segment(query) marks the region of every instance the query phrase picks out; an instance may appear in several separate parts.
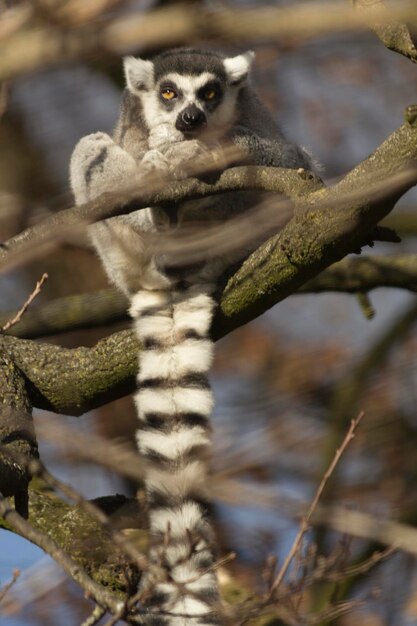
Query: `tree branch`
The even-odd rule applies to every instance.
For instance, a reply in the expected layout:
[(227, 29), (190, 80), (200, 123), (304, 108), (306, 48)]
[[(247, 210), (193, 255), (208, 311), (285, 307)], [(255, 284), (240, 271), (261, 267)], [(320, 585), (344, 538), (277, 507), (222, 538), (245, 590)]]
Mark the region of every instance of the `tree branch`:
[(402, 288), (417, 293), (417, 255), (411, 254), (409, 255), (383, 256), (377, 255), (373, 256), (356, 258), (352, 257), (346, 258), (330, 267), (313, 279), (302, 286), (296, 293), (346, 292), (350, 293), (367, 292), (380, 287)]
[[(16, 511), (11, 508), (6, 499), (0, 495), (0, 516), (4, 518), (8, 528), (40, 547), (56, 561), (72, 579), (76, 581), (99, 605), (107, 609), (114, 614), (123, 607), (123, 603), (117, 596), (110, 592), (101, 584), (94, 581), (87, 573), (80, 561), (80, 554), (83, 554), (83, 561), (88, 562), (85, 549), (90, 548), (87, 553), (91, 559), (94, 552), (100, 544), (98, 536), (103, 540), (103, 532), (106, 536), (106, 546), (104, 553), (109, 559), (113, 549), (109, 545), (108, 536), (96, 523), (96, 534), (93, 547), (91, 540), (95, 536), (91, 534), (91, 524), (87, 523), (84, 513), (84, 519), (78, 519), (77, 533), (71, 534), (68, 539), (69, 520), (59, 542), (50, 536), (51, 533), (59, 533), (59, 525), (50, 523), (48, 515), (44, 510), (41, 514), (41, 520), (49, 520), (41, 531), (42, 522), (32, 517), (27, 522)], [(57, 508), (55, 507), (55, 520), (60, 518), (63, 512), (62, 507), (66, 508), (68, 513), (72, 508), (62, 504), (59, 508), (61, 514), (57, 516)], [(46, 507), (50, 514), (52, 499), (49, 503), (41, 493), (40, 497)], [(97, 566), (97, 557), (90, 562), (91, 571)], [(113, 559), (112, 566), (112, 578), (115, 578), (114, 569), (115, 563)], [(71, 553), (77, 554), (78, 549), (78, 561), (72, 558)], [(36, 509), (31, 509), (32, 516)], [(78, 548), (75, 547), (78, 541)], [(83, 532), (78, 531), (82, 528)]]
[(167, 182), (158, 180), (152, 175), (140, 181), (141, 189), (138, 191), (138, 183), (116, 192), (105, 193), (95, 200), (80, 206), (74, 207), (58, 212), (0, 245), (0, 270), (4, 268), (9, 269), (27, 257), (42, 254), (46, 247), (61, 241), (67, 235), (77, 229), (84, 230), (86, 225), (104, 219), (152, 206), (198, 199), (239, 190), (257, 190), (283, 194), (291, 198), (298, 198), (321, 186), (321, 180), (301, 170), (266, 167), (243, 166), (229, 169), (223, 172), (217, 181), (211, 184), (192, 178), (180, 181)]
[(26, 464), (12, 459), (7, 452), (18, 454), (20, 458), (27, 459), (37, 457), (38, 452), (32, 417), (32, 409), (25, 386), (25, 382), (22, 374), (7, 354), (0, 354), (0, 387), (1, 391), (0, 412), (0, 444), (6, 452), (5, 455), (0, 448), (0, 493), (7, 497), (14, 496), (16, 509), (22, 516), (27, 517), (28, 513), (28, 485), (30, 478)]
[(382, 23), (380, 20), (381, 13), (386, 7), (384, 0), (355, 0), (355, 6), (359, 9), (365, 9), (368, 16), (370, 26), (381, 41), (387, 48), (400, 54), (411, 60), (412, 62), (417, 63), (417, 51), (409, 29), (407, 25), (398, 21), (398, 19), (393, 19), (391, 23)]
[[(396, 131), (366, 160), (349, 173), (334, 188), (324, 189), (316, 179), (310, 179), (304, 172), (266, 168), (234, 168), (225, 172), (214, 187), (219, 190), (253, 187), (283, 190), (296, 199), (294, 216), (279, 234), (265, 243), (248, 258), (228, 282), (222, 294), (212, 330), (215, 340), (254, 318), (295, 291), (326, 268), (366, 242), (375, 226), (393, 207), (398, 198), (417, 181), (417, 170), (409, 164), (417, 158), (417, 132), (414, 107), (407, 110), (406, 123)], [(101, 341), (93, 349), (81, 348), (69, 350), (54, 346), (38, 344), (9, 337), (0, 337), (0, 346), (9, 353), (31, 383), (31, 398), (35, 405), (59, 412), (78, 414), (133, 390), (137, 363), (138, 345), (131, 332), (123, 331)], [(174, 184), (152, 199), (160, 203), (162, 198), (199, 197), (212, 191), (212, 186), (193, 179)], [(48, 237), (48, 221), (15, 239), (9, 247), (11, 251), (27, 246), (29, 240)], [(100, 201), (72, 210), (79, 215), (102, 217), (103, 213), (116, 211), (110, 201)], [(56, 225), (60, 216), (64, 214), (64, 220), (73, 221), (72, 211), (65, 211), (51, 221)], [(122, 200), (116, 209), (126, 211), (132, 206)], [(148, 206), (151, 197), (144, 195), (139, 202)]]
[(335, 186), (327, 189), (323, 188), (309, 194), (297, 201), (295, 215), (277, 236), (270, 239), (251, 255), (229, 281), (223, 293), (217, 321), (225, 335), (232, 327), (246, 323), (295, 291), (303, 284), (332, 264), (363, 245), (378, 222), (389, 213), (402, 194), (417, 182), (417, 170), (414, 162), (417, 158), (417, 133), (415, 116), (417, 107), (409, 107), (406, 111), (406, 123), (397, 130), (368, 158), (352, 170)]
[[(7, 335), (29, 339), (44, 337), (78, 329), (94, 328), (128, 320), (128, 299), (115, 288), (108, 288), (93, 293), (64, 296), (30, 310), (18, 325), (8, 330)], [(350, 257), (334, 264), (300, 287), (294, 294), (307, 293), (342, 292), (347, 293), (367, 292), (380, 287), (399, 288), (417, 292), (417, 255), (409, 254), (388, 256)], [(13, 316), (15, 311), (0, 314), (0, 326)]]
[(135, 387), (135, 376), (137, 371), (139, 346), (132, 331), (121, 331), (104, 339), (91, 349), (83, 347), (71, 349), (19, 339), (12, 337), (0, 336), (0, 349), (10, 355), (28, 380), (28, 391), (33, 404), (37, 407), (65, 414), (78, 415), (133, 391)]
[(180, 3), (145, 13), (141, 12), (88, 24), (83, 24), (76, 29), (60, 24), (59, 28), (28, 15), (26, 6), (5, 12), (0, 33), (0, 81), (18, 76), (26, 72), (85, 57), (105, 52), (117, 54), (136, 52), (144, 53), (155, 48), (155, 42), (162, 48), (193, 42), (208, 34), (215, 38), (225, 38), (230, 42), (252, 41), (256, 39), (262, 41), (296, 37), (307, 40), (318, 36), (368, 28), (370, 16), (383, 27), (395, 21), (407, 22), (411, 25), (417, 23), (417, 12), (414, 2), (397, 2), (390, 7), (378, 6), (372, 10), (354, 11), (348, 6), (336, 6), (331, 2), (305, 2), (289, 7), (258, 6), (254, 9), (231, 9), (211, 10), (198, 5), (196, 10), (189, 5)]

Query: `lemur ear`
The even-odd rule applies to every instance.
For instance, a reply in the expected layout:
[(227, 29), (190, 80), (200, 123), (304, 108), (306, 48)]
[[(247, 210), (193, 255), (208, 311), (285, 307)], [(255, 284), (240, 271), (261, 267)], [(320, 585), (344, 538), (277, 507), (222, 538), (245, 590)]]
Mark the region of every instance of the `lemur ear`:
[(136, 93), (145, 90), (151, 89), (154, 81), (154, 67), (153, 62), (129, 56), (124, 58), (124, 68), (127, 87), (132, 93)]
[(236, 85), (244, 81), (248, 75), (253, 61), (255, 57), (255, 53), (252, 51), (249, 51), (237, 56), (224, 59), (224, 65), (228, 79), (231, 85)]

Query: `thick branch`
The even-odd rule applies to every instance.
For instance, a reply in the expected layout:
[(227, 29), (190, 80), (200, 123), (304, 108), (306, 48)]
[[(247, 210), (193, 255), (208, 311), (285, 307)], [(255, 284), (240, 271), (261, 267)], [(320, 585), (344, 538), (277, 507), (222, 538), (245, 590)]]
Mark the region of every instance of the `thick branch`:
[(0, 450), (0, 493), (4, 496), (14, 496), (16, 508), (22, 516), (27, 517), (28, 511), (28, 485), (30, 478), (25, 464), (12, 459), (6, 452), (18, 454), (20, 458), (27, 459), (36, 457), (38, 453), (32, 418), (32, 409), (25, 386), (25, 382), (22, 374), (8, 355), (2, 354), (0, 358), (0, 445), (4, 448), (5, 454)]
[[(327, 267), (363, 245), (375, 225), (390, 212), (401, 195), (416, 183), (416, 166), (404, 168), (417, 159), (417, 130), (415, 126), (415, 107), (409, 107), (406, 113), (406, 123), (397, 130), (367, 159), (352, 170), (333, 188), (319, 190), (302, 199), (298, 210), (282, 231), (255, 251), (229, 281), (223, 294), (218, 319), (224, 335), (232, 327), (246, 323), (292, 293)], [(236, 320), (236, 311), (240, 311)]]
[(330, 291), (355, 293), (356, 292), (366, 292), (379, 287), (403, 288), (413, 292), (417, 292), (417, 255), (400, 255), (396, 256), (374, 256), (359, 258), (349, 257), (331, 266), (312, 280), (303, 285), (297, 293), (318, 293)]
[[(125, 590), (125, 582), (122, 570), (123, 556), (110, 540), (109, 533), (77, 506), (69, 506), (51, 493), (45, 493), (44, 489), (30, 489), (30, 516), (27, 522), (11, 508), (6, 500), (0, 496), (0, 516), (5, 519), (0, 521), (0, 526), (17, 533), (40, 547), (55, 560), (64, 570), (73, 579), (92, 597), (102, 606), (114, 613), (123, 606), (119, 597), (110, 592), (109, 589), (119, 593)], [(107, 498), (106, 505), (115, 513), (127, 503), (121, 495)], [(135, 523), (132, 515), (130, 527)]]
[[(24, 316), (20, 322), (8, 331), (7, 335), (29, 339), (54, 335), (73, 330), (104, 326), (129, 319), (127, 312), (128, 299), (115, 288), (108, 288), (93, 293), (73, 295), (62, 297), (32, 309)], [(402, 288), (413, 292), (417, 292), (417, 255), (408, 255), (357, 257), (349, 257), (329, 267), (312, 280), (301, 286), (296, 293), (347, 292), (345, 293), (366, 292), (379, 287)], [(15, 314), (11, 312), (0, 314), (0, 326)]]
[[(417, 157), (417, 130), (414, 126), (414, 109), (410, 109), (408, 121), (388, 138), (376, 152), (353, 170), (332, 189), (317, 189), (318, 183), (294, 171), (238, 168), (225, 172), (223, 182), (237, 176), (241, 185), (246, 184), (248, 173), (267, 178), (268, 182), (283, 188), (282, 178), (300, 192), (308, 187), (315, 189), (301, 200), (292, 219), (277, 236), (271, 239), (254, 252), (229, 281), (222, 295), (213, 328), (214, 339), (220, 337), (257, 316), (298, 289), (326, 268), (363, 244), (376, 224), (391, 210), (397, 200), (417, 179), (416, 168), (403, 168)], [(33, 385), (31, 396), (36, 406), (49, 408), (59, 412), (78, 414), (133, 389), (138, 347), (132, 333), (125, 331), (114, 335), (102, 341), (93, 349), (66, 350), (55, 346), (35, 344), (10, 337), (0, 337), (0, 345), (9, 353)], [(206, 184), (192, 180), (177, 184), (190, 191)], [(46, 225), (39, 230), (45, 236)], [(18, 248), (24, 238), (14, 243)]]
[(386, 47), (410, 59), (412, 62), (417, 63), (417, 51), (408, 26), (404, 23), (394, 20), (390, 23), (380, 23), (381, 10), (383, 11), (385, 7), (385, 0), (356, 0), (355, 5), (360, 9), (366, 9), (369, 19), (370, 26), (375, 33)]
[[(129, 319), (127, 313), (128, 299), (115, 288), (109, 288), (86, 294), (71, 295), (55, 299), (32, 309), (22, 318), (20, 322), (8, 331), (7, 335), (30, 339), (48, 336), (72, 330), (98, 327)], [(0, 314), (0, 326), (14, 314), (10, 312), (5, 314)]]
[(53, 245), (75, 229), (85, 229), (85, 225), (107, 218), (128, 213), (149, 206), (197, 199), (238, 190), (256, 190), (273, 192), (296, 198), (321, 186), (320, 180), (302, 170), (265, 167), (242, 166), (225, 170), (213, 185), (194, 178), (181, 181), (168, 183), (155, 182), (154, 178), (142, 181), (140, 191), (136, 183), (125, 190), (103, 194), (95, 200), (80, 206), (67, 209), (55, 214), (4, 243), (0, 248), (0, 268), (10, 268), (23, 260), (28, 256), (32, 257), (43, 252), (47, 246)]
[(0, 349), (11, 355), (29, 381), (29, 391), (34, 406), (65, 414), (80, 415), (86, 411), (129, 393), (134, 389), (139, 347), (133, 333), (129, 331), (120, 331), (101, 341), (93, 348), (66, 349), (48, 344), (35, 343), (28, 340), (20, 340), (12, 337), (0, 336)]

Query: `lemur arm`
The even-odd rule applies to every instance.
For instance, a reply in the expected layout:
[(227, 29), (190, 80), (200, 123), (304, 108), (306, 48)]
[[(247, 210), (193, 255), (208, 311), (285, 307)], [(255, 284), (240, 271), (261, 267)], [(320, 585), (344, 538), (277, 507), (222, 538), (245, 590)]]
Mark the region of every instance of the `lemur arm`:
[(233, 144), (237, 146), (243, 153), (243, 159), (255, 165), (291, 168), (297, 168), (302, 167), (308, 170), (313, 169), (313, 165), (309, 154), (305, 149), (286, 139), (281, 133), (277, 133), (275, 137), (262, 137), (252, 130), (242, 125), (232, 127), (229, 137)]

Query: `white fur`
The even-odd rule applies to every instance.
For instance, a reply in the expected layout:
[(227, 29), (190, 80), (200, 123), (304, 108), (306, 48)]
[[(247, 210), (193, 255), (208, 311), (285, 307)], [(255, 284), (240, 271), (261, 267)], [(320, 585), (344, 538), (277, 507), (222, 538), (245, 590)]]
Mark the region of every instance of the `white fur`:
[(212, 362), (213, 345), (210, 340), (200, 340), (188, 339), (179, 344), (160, 350), (155, 349), (146, 351), (142, 351), (140, 358), (140, 371), (138, 379), (140, 381), (146, 378), (153, 377), (161, 377), (165, 379), (169, 378), (174, 380), (179, 378), (190, 372), (203, 373), (208, 371)]
[(163, 533), (169, 529), (170, 535), (175, 539), (179, 539), (187, 536), (187, 531), (192, 533), (200, 528), (202, 524), (204, 525), (200, 508), (195, 502), (186, 502), (174, 509), (157, 509), (151, 513), (150, 522), (152, 530)]
[(124, 68), (127, 87), (131, 92), (136, 94), (141, 93), (145, 90), (149, 90), (152, 88), (154, 81), (154, 69), (153, 62), (129, 56), (124, 58)]
[(154, 338), (163, 342), (169, 342), (172, 337), (173, 327), (173, 322), (171, 318), (161, 312), (160, 315), (154, 315), (147, 317), (140, 318), (136, 321), (135, 326), (138, 337), (143, 340), (147, 338)]
[[(184, 616), (202, 616), (210, 612), (210, 607), (204, 602), (192, 596), (182, 596), (177, 600), (175, 601), (174, 606), (170, 609), (170, 613)], [(190, 618), (188, 618), (187, 622), (183, 622), (190, 626), (192, 622)]]
[(197, 426), (191, 429), (186, 428), (166, 434), (155, 431), (139, 431), (137, 437), (139, 451), (145, 454), (149, 451), (153, 451), (162, 455), (166, 458), (172, 460), (180, 459), (182, 456), (196, 445), (210, 446), (210, 441), (207, 432), (202, 428)]
[(195, 411), (206, 416), (210, 414), (213, 406), (213, 400), (211, 390), (177, 387), (173, 389), (139, 389), (135, 396), (135, 400), (138, 410), (140, 419), (146, 421), (146, 413), (159, 412), (169, 414), (176, 412), (186, 412)]
[(202, 335), (206, 335), (210, 328), (212, 316), (212, 311), (214, 307), (214, 302), (211, 296), (199, 293), (193, 296), (188, 295), (186, 299), (175, 304), (174, 307), (174, 314), (175, 330), (182, 331), (191, 328)]
[[(191, 626), (195, 624), (193, 617), (202, 616), (210, 612), (210, 607), (204, 602), (192, 596), (185, 596), (181, 591), (181, 587), (174, 583), (161, 583), (157, 585), (157, 591), (169, 594), (171, 598), (170, 602), (166, 602), (164, 609), (170, 616), (169, 624), (175, 626)], [(209, 626), (209, 621), (206, 625)], [(199, 588), (195, 590), (198, 592)]]
[[(187, 580), (186, 586), (188, 591), (192, 593), (196, 593), (200, 590), (209, 588), (210, 589), (216, 589), (216, 575), (212, 572), (207, 572), (201, 576), (196, 567), (194, 571), (194, 577), (190, 576)], [(173, 574), (174, 580), (179, 580), (183, 575), (185, 578), (185, 570), (183, 574), (177, 573), (176, 569), (180, 567), (178, 565), (174, 570)], [(197, 571), (199, 573), (196, 575)]]
[(223, 63), (229, 80), (231, 84), (242, 81), (248, 75), (253, 61), (255, 57), (255, 53), (252, 51), (248, 51), (237, 56), (224, 59)]
[[(171, 543), (163, 547), (163, 551), (164, 557), (170, 565), (173, 568), (185, 563), (189, 564), (190, 570), (194, 571), (194, 577), (197, 569), (199, 569), (199, 559), (204, 551), (207, 555), (211, 553), (211, 548), (207, 540), (202, 539), (194, 544), (195, 551), (191, 556), (189, 541)], [(208, 536), (210, 533), (207, 523), (203, 533)], [(193, 585), (195, 581), (190, 579), (187, 584)], [(194, 536), (192, 541), (196, 541), (196, 537)]]
[(197, 592), (202, 589), (213, 588), (215, 580), (212, 573), (207, 572), (207, 573), (201, 576), (201, 574), (196, 580), (196, 575), (199, 571), (195, 564), (189, 558), (187, 561), (177, 565), (172, 568), (171, 573), (172, 577), (175, 581), (186, 585), (187, 591), (192, 592)]
[(129, 312), (133, 318), (139, 317), (143, 312), (148, 310), (149, 308), (162, 309), (169, 303), (170, 297), (167, 291), (140, 291), (132, 296)]
[[(191, 492), (194, 496), (199, 493), (204, 494), (207, 478), (207, 470), (205, 464), (200, 461), (193, 461), (193, 462), (175, 472), (158, 469), (149, 466), (146, 478), (146, 483), (149, 488), (153, 488), (161, 492), (175, 497), (186, 498)], [(155, 523), (157, 523), (158, 513), (155, 513)], [(166, 530), (166, 526), (162, 526), (162, 531)], [(152, 522), (150, 528), (154, 528)]]

